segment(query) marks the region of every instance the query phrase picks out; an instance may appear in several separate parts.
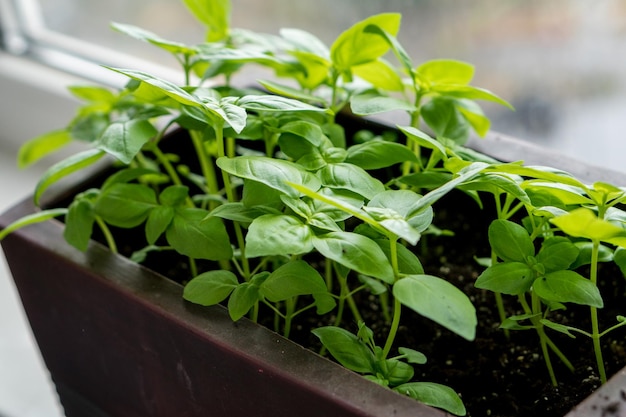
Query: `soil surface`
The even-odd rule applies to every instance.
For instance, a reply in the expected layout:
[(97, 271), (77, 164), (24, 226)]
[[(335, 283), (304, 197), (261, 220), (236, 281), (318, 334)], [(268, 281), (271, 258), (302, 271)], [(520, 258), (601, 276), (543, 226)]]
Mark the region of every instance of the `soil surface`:
[[(483, 210), (465, 194), (453, 192), (435, 205), (435, 226), (455, 232), (453, 237), (423, 236), (416, 249), (427, 273), (445, 278), (467, 294), (476, 307), (478, 319), (476, 339), (471, 343), (405, 308), (402, 314), (402, 325), (397, 338), (397, 345), (419, 350), (428, 357), (426, 365), (416, 366), (415, 380), (438, 382), (450, 386), (460, 394), (471, 417), (495, 416), (500, 417), (551, 417), (562, 416), (600, 386), (591, 340), (581, 334), (574, 339), (548, 329), (550, 337), (575, 366), (575, 372), (570, 372), (553, 354), (551, 358), (558, 381), (558, 386), (552, 386), (535, 330), (513, 331), (507, 336), (499, 327), (500, 322), (493, 293), (474, 288), (474, 281), (484, 268), (478, 265), (474, 257), (489, 257), (490, 251), (487, 239), (487, 230), (490, 220), (495, 218), (488, 207)], [(600, 310), (600, 330), (606, 329), (616, 323), (615, 316), (626, 314), (626, 279), (613, 264), (601, 264), (599, 285), (606, 306)], [(626, 365), (626, 327), (622, 327), (601, 339), (608, 377)], [(313, 328), (331, 324), (335, 317), (320, 318), (313, 313), (309, 316), (302, 315), (295, 319), (291, 339), (316, 351), (320, 349), (319, 340), (309, 332)], [(384, 344), (387, 326), (380, 313), (380, 306), (376, 298), (366, 293), (360, 293), (357, 298), (360, 310), (368, 327), (374, 330), (377, 344)], [(190, 276), (185, 263), (167, 251), (147, 257), (146, 265), (183, 284)], [(552, 320), (587, 330), (591, 329), (589, 308), (569, 304), (568, 309), (550, 316)], [(508, 315), (521, 313), (516, 298), (504, 296), (505, 306)], [(121, 238), (128, 246), (119, 250), (128, 254), (146, 244)], [(357, 325), (347, 313), (343, 327), (356, 332)], [(208, 269), (212, 266), (199, 264), (200, 269)], [(273, 327), (270, 318), (266, 326)]]
[[(471, 417), (495, 416), (500, 417), (518, 417), (522, 416), (547, 417), (563, 416), (570, 410), (600, 386), (591, 340), (581, 335), (573, 339), (548, 329), (550, 337), (565, 354), (575, 367), (575, 372), (569, 371), (555, 356), (551, 355), (558, 382), (558, 386), (552, 386), (535, 330), (511, 331), (508, 337), (501, 328), (493, 293), (474, 288), (474, 281), (483, 269), (473, 258), (489, 256), (490, 251), (487, 239), (487, 228), (491, 218), (478, 208), (475, 202), (459, 192), (446, 197), (435, 208), (436, 217), (435, 224), (440, 228), (454, 231), (454, 237), (425, 236), (420, 243), (420, 256), (427, 274), (443, 277), (468, 294), (477, 309), (478, 323), (476, 339), (470, 342), (409, 310), (403, 309), (402, 323), (397, 340), (397, 346), (411, 347), (424, 353), (429, 361), (424, 365), (416, 366), (415, 380), (438, 382), (450, 386), (460, 394)], [(611, 264), (602, 264), (600, 274), (600, 286), (606, 306), (600, 312), (602, 330), (614, 324), (616, 315), (626, 313), (626, 305), (619, 305), (614, 299), (623, 300), (626, 296), (626, 280), (619, 270)], [(607, 372), (610, 376), (626, 365), (626, 328), (621, 328), (601, 339)], [(377, 298), (362, 292), (356, 299), (367, 325), (375, 331), (377, 344), (383, 345), (388, 324), (381, 320), (380, 307)], [(291, 339), (316, 351), (320, 349), (319, 341), (310, 333), (310, 329), (331, 324), (334, 317), (321, 318), (313, 314), (297, 317)], [(589, 308), (571, 305), (566, 310), (551, 316), (552, 320), (586, 329), (591, 329)], [(165, 270), (159, 265), (148, 265), (170, 276), (183, 281), (189, 271), (170, 268), (177, 263), (167, 262), (171, 267)], [(504, 296), (505, 307), (508, 314), (520, 314), (520, 308), (515, 297)], [(347, 313), (344, 327), (356, 332), (356, 324)], [(162, 252), (158, 257), (159, 261), (167, 259)], [(272, 328), (272, 322), (268, 319), (267, 326)]]

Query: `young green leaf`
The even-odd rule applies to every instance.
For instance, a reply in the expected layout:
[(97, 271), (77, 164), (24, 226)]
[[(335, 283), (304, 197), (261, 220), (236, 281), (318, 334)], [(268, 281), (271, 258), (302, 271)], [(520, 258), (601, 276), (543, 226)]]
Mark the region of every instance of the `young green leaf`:
[(375, 373), (375, 358), (372, 352), (368, 348), (357, 336), (342, 328), (331, 326), (327, 326), (312, 330), (312, 333), (317, 336), (330, 353), (340, 364), (353, 371), (366, 374), (371, 374)]
[(150, 210), (157, 206), (157, 200), (156, 195), (153, 189), (147, 186), (139, 184), (116, 183), (108, 188), (99, 195), (95, 203), (94, 209), (96, 214), (106, 222), (117, 227), (128, 228), (136, 227), (145, 221), (149, 214)]
[(385, 96), (375, 93), (366, 93), (354, 95), (350, 100), (350, 106), (353, 113), (362, 116), (366, 116), (399, 110), (411, 113), (417, 111), (417, 108), (412, 104), (404, 100), (396, 98)]
[(93, 164), (106, 154), (102, 151), (97, 149), (90, 149), (71, 156), (55, 164), (51, 167), (41, 176), (34, 193), (34, 201), (36, 205), (39, 205), (41, 197), (45, 190), (61, 179), (73, 173), (89, 166)]
[[(381, 58), (361, 65), (352, 67), (354, 74), (368, 82), (375, 88), (380, 89), (385, 91), (402, 92), (406, 89), (402, 78), (399, 74), (396, 68), (385, 60)], [(413, 109), (417, 110), (414, 106)]]
[(296, 255), (308, 253), (314, 248), (312, 243), (313, 233), (310, 228), (294, 216), (279, 214), (266, 214), (256, 218), (250, 225), (246, 238), (246, 256), (252, 257), (279, 255)]
[(130, 37), (152, 44), (160, 48), (173, 54), (193, 55), (197, 53), (196, 49), (181, 43), (167, 40), (162, 38), (154, 33), (133, 25), (112, 22), (111, 24), (111, 28)]
[[(415, 254), (415, 253), (402, 244), (395, 242), (399, 273), (407, 275), (417, 275), (424, 274), (424, 269), (419, 259)], [(391, 254), (390, 241), (385, 239), (376, 239), (375, 241), (391, 262)]]
[(428, 61), (418, 66), (416, 70), (418, 75), (425, 80), (431, 83), (441, 84), (466, 85), (470, 83), (474, 75), (474, 66), (465, 62), (454, 60), (437, 59)]
[(187, 7), (199, 21), (206, 25), (207, 29), (206, 42), (212, 42), (221, 41), (228, 37), (230, 29), (231, 7), (231, 0), (213, 0), (209, 1), (197, 0), (183, 0)]
[(314, 237), (313, 242), (314, 247), (324, 256), (360, 273), (378, 278), (387, 283), (394, 283), (393, 271), (390, 264), (385, 255), (377, 244), (369, 238), (355, 233), (347, 232), (332, 232), (324, 235)]
[(330, 295), (323, 277), (319, 273), (319, 272), (304, 261), (292, 261), (280, 267), (271, 273), (267, 278), (260, 286), (260, 294), (272, 302), (283, 301), (301, 295), (312, 295), (316, 300), (317, 310), (318, 314), (325, 314), (334, 308), (335, 304), (334, 300)]
[(330, 164), (322, 168), (319, 173), (319, 177), (323, 185), (332, 188), (338, 188), (348, 190), (358, 194), (368, 199), (372, 198), (385, 190), (384, 185), (377, 179), (373, 177), (364, 170), (354, 165), (346, 163)]
[(523, 227), (518, 224), (508, 220), (496, 219), (490, 225), (488, 231), (489, 241), (493, 249), (498, 256), (505, 261), (525, 262), (526, 258), (535, 254), (535, 249), (532, 241), (527, 231)]
[(169, 244), (175, 248), (179, 253), (196, 259), (221, 260), (228, 260), (232, 258), (233, 253), (228, 233), (221, 219), (216, 217), (206, 217), (207, 213), (205, 210), (189, 208), (178, 208), (175, 212), (175, 216), (166, 231), (166, 237)]
[(603, 308), (603, 301), (597, 286), (587, 279), (581, 276), (577, 272), (566, 270), (562, 270), (549, 273), (535, 281), (533, 285), (533, 290), (537, 295), (545, 300), (564, 303), (569, 302), (600, 308)]
[(183, 298), (193, 303), (208, 306), (217, 304), (226, 299), (237, 286), (238, 282), (236, 277), (232, 272), (224, 270), (216, 270), (206, 272), (195, 277), (188, 282), (184, 289)]
[(258, 286), (251, 282), (247, 282), (240, 284), (235, 288), (230, 297), (227, 305), (230, 317), (234, 321), (241, 319), (244, 315), (248, 313), (253, 306), (261, 299)]
[(423, 207), (420, 205), (421, 195), (409, 190), (388, 190), (374, 196), (367, 205), (368, 208), (377, 207), (382, 208), (391, 209), (405, 220), (414, 228), (419, 232), (426, 230), (432, 222), (433, 218), (433, 210), (431, 206)]
[(0, 231), (0, 241), (13, 232), (23, 227), (38, 223), (44, 222), (56, 217), (62, 216), (67, 214), (68, 209), (64, 208), (60, 208), (58, 209), (52, 209), (40, 211), (23, 217), (11, 223), (5, 228)]
[(477, 321), (475, 308), (467, 296), (452, 284), (440, 278), (429, 275), (411, 275), (398, 280), (393, 287), (393, 294), (399, 302), (426, 317), (454, 332), (467, 340), (473, 340), (475, 336)]
[(614, 244), (621, 247), (626, 247), (626, 230), (605, 220), (599, 219), (592, 210), (585, 208), (577, 208), (566, 214), (549, 220), (569, 236), (586, 238), (591, 240), (602, 241)]
[(264, 157), (248, 156), (242, 156), (233, 158), (220, 157), (216, 162), (221, 169), (233, 175), (244, 178), (260, 182), (272, 188), (283, 192), (292, 197), (298, 197), (298, 192), (292, 187), (286, 183), (290, 182), (302, 185), (314, 190), (318, 190), (321, 185), (318, 179), (311, 173), (305, 170), (297, 164), (287, 161)]
[(417, 162), (417, 157), (409, 148), (401, 144), (382, 140), (375, 139), (358, 145), (354, 145), (349, 148), (345, 162), (356, 165), (366, 170), (373, 170), (387, 167), (404, 162)]
[(401, 15), (397, 13), (384, 13), (372, 16), (364, 20), (359, 22), (339, 35), (331, 47), (331, 59), (335, 67), (341, 73), (348, 70), (354, 66), (363, 64), (375, 60), (383, 55), (389, 50), (390, 46), (385, 38), (374, 32), (365, 30), (371, 25), (377, 26), (394, 37), (398, 32), (400, 27)]
[(456, 392), (449, 387), (440, 384), (429, 382), (411, 382), (395, 387), (395, 391), (413, 398), (425, 404), (442, 409), (459, 416), (466, 416), (466, 409), (462, 401)]
[(153, 87), (157, 92), (165, 95), (173, 99), (180, 104), (197, 107), (202, 106), (202, 102), (199, 99), (173, 83), (169, 81), (144, 72), (130, 69), (125, 69), (106, 67), (106, 68), (124, 75), (130, 78), (147, 84)]
[(157, 206), (151, 210), (147, 218), (145, 230), (147, 243), (151, 245), (155, 244), (158, 238), (166, 231), (174, 217), (175, 212), (173, 207), (165, 206)]
[(147, 120), (139, 119), (132, 119), (124, 122), (115, 122), (109, 125), (100, 137), (98, 148), (115, 157), (125, 164), (130, 164), (146, 142), (156, 135), (157, 131), (155, 127)]
[(475, 283), (476, 288), (485, 289), (495, 292), (512, 295), (518, 295), (526, 292), (531, 288), (536, 277), (534, 271), (527, 264), (519, 262), (506, 262), (493, 265), (480, 274)]
[(579, 250), (577, 246), (566, 238), (560, 237), (554, 237), (545, 240), (535, 259), (544, 266), (546, 272), (549, 272), (568, 269), (577, 258), (579, 253)]
[(61, 130), (55, 130), (44, 134), (29, 140), (20, 147), (17, 157), (18, 167), (20, 168), (24, 168), (33, 164), (48, 155), (55, 152), (63, 147), (70, 142), (72, 138), (68, 130), (65, 129)]
[(85, 199), (75, 199), (69, 207), (65, 220), (65, 228), (63, 233), (65, 240), (73, 246), (82, 251), (87, 249), (92, 234), (93, 226), (95, 219), (94, 210), (92, 202)]
[(304, 111), (321, 112), (325, 111), (324, 109), (307, 104), (299, 100), (273, 95), (248, 95), (237, 99), (235, 103), (239, 106), (247, 110), (262, 112), (285, 112)]

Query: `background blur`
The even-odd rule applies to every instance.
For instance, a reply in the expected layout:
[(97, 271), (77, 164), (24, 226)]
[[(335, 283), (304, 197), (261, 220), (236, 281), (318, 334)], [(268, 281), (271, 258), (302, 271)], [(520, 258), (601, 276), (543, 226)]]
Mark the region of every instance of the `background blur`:
[[(399, 38), (417, 63), (441, 57), (468, 61), (476, 66), (474, 85), (489, 89), (512, 103), (516, 112), (485, 104), (484, 109), (492, 121), (493, 130), (534, 142), (596, 165), (625, 171), (626, 93), (626, 2), (622, 0), (471, 0), (233, 0), (232, 26), (276, 34), (281, 27), (297, 27), (310, 31), (328, 44), (342, 31), (357, 21), (379, 12), (401, 12), (404, 18)], [(63, 125), (73, 114), (74, 103), (65, 92), (65, 86), (82, 81), (60, 69), (51, 70), (24, 57), (14, 57), (0, 49), (0, 206), (1, 211), (30, 193), (43, 166), (19, 173), (13, 163), (17, 147), (26, 139)], [(141, 57), (166, 66), (175, 66), (173, 59), (163, 52), (110, 30), (109, 21), (131, 23), (152, 31), (167, 39), (191, 43), (201, 42), (204, 32), (178, 0), (28, 0), (39, 4), (44, 25), (49, 29), (86, 42), (105, 46), (115, 51)], [(5, 266), (0, 263), (0, 417), (58, 417), (62, 414)], [(3, 5), (27, 0), (0, 0), (0, 13)]]
[[(281, 27), (297, 27), (310, 31), (328, 44), (342, 31), (357, 21), (379, 12), (401, 12), (404, 16), (399, 38), (416, 63), (436, 58), (450, 58), (468, 61), (476, 66), (475, 85), (491, 90), (513, 104), (516, 112), (495, 106), (484, 105), (493, 122), (493, 130), (560, 149), (571, 156), (582, 156), (595, 163), (622, 169), (622, 155), (598, 146), (598, 141), (608, 144), (623, 142), (626, 122), (626, 2), (619, 0), (506, 0), (468, 0), (233, 0), (232, 26), (276, 34)], [(95, 43), (104, 43), (117, 50), (141, 55), (167, 65), (175, 65), (170, 57), (137, 41), (128, 40), (107, 28), (110, 21), (136, 24), (169, 39), (193, 43), (202, 39), (203, 30), (176, 0), (107, 0), (41, 0), (46, 23), (51, 28)]]

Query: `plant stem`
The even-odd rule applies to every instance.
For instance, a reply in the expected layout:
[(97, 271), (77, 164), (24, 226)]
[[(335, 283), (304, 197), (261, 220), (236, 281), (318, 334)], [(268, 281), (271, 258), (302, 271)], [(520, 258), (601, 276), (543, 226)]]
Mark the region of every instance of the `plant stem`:
[[(603, 358), (600, 341), (600, 336), (597, 309), (596, 307), (590, 307), (593, 346), (598, 370), (601, 381), (603, 384), (607, 382), (607, 378)], [(590, 280), (593, 284), (597, 286), (597, 270), (598, 264), (599, 240), (593, 240), (591, 259)]]
[[(209, 155), (206, 152), (201, 132), (195, 131), (190, 131), (192, 141), (197, 156), (198, 154), (198, 160), (210, 194), (219, 195), (219, 185), (218, 185), (214, 167)], [(210, 209), (216, 208), (218, 202), (211, 201), (209, 204)]]
[(95, 220), (99, 227), (103, 233), (108, 246), (112, 253), (118, 253), (118, 251), (117, 246), (110, 230), (104, 221), (99, 216), (95, 216)]
[[(394, 297), (393, 310), (393, 316), (387, 339), (383, 350), (382, 359), (387, 358), (393, 345), (400, 323), (402, 304)], [(390, 243), (390, 256), (391, 264), (394, 276), (394, 282), (397, 282), (400, 278), (398, 262), (397, 243), (398, 236), (392, 235), (388, 235)]]
[[(245, 254), (245, 240), (239, 222), (233, 222), (233, 226), (235, 231), (237, 242), (241, 255), (240, 260), (244, 274), (244, 278), (246, 281), (250, 279), (250, 266)], [(218, 153), (218, 157), (225, 157), (225, 141), (223, 133), (223, 122), (221, 123), (216, 123), (214, 126), (216, 137)], [(229, 202), (236, 202), (234, 191), (231, 184), (229, 175), (226, 171), (221, 171), (224, 186), (227, 198)], [(234, 152), (234, 142), (229, 138), (229, 151), (231, 148)]]

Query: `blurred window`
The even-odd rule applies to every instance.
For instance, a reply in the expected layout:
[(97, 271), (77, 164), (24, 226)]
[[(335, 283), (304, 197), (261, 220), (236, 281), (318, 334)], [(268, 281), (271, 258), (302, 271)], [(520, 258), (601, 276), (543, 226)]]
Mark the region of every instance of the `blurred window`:
[[(232, 26), (276, 34), (281, 27), (297, 27), (310, 31), (329, 44), (343, 30), (355, 22), (375, 13), (390, 11), (401, 12), (404, 18), (399, 38), (417, 63), (436, 58), (449, 58), (467, 61), (476, 66), (475, 85), (489, 89), (511, 102), (517, 108), (515, 112), (485, 103), (484, 109), (493, 121), (492, 129), (561, 149), (574, 156), (600, 161), (604, 165), (624, 165), (615, 152), (607, 156), (606, 146), (621, 141), (626, 125), (626, 63), (626, 3), (622, 0), (573, 1), (569, 0), (476, 0), (469, 2), (450, 0), (233, 0)], [(38, 45), (53, 45), (65, 54), (56, 65), (71, 63), (73, 59), (114, 64), (116, 52), (172, 68), (177, 64), (167, 54), (110, 30), (109, 25), (112, 21), (137, 25), (172, 40), (195, 43), (203, 39), (204, 29), (192, 18), (180, 0), (0, 0), (3, 8), (1, 18), (5, 46), (18, 49), (34, 39)], [(17, 10), (18, 19), (6, 19), (5, 11), (7, 4)], [(46, 58), (40, 50), (38, 58)], [(20, 24), (30, 25), (26, 30)]]

